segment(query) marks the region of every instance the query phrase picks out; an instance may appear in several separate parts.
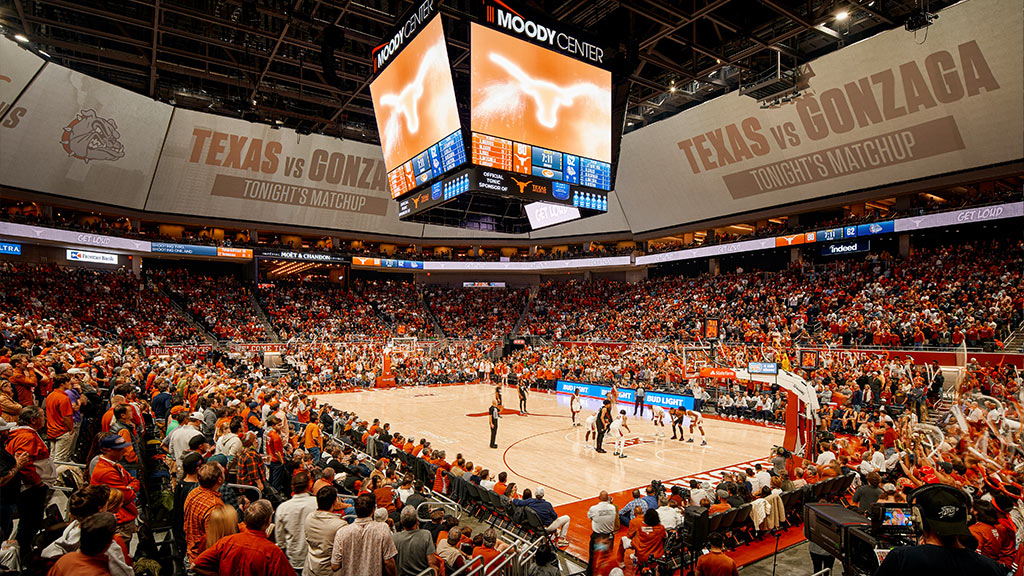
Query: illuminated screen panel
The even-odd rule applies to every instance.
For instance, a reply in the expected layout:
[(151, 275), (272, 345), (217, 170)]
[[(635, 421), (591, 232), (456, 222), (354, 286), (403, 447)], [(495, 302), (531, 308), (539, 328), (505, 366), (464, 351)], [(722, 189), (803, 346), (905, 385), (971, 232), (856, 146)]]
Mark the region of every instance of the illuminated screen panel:
[(396, 198), (467, 161), (462, 136), (450, 66), (440, 17), (435, 17), (381, 73), (371, 84), (370, 89), (392, 196)]
[(474, 23), (471, 27), (471, 119), (473, 164), (561, 181), (576, 185), (608, 190), (611, 186), (611, 76), (610, 72)]

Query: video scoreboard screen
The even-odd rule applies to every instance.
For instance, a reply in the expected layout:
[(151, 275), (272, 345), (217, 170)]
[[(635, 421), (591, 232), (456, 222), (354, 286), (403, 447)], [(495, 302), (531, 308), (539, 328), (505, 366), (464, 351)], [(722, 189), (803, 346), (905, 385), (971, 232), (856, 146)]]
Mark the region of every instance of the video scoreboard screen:
[[(406, 31), (421, 25), (415, 14), (390, 42), (383, 45), (374, 53), (375, 65), (379, 59), (386, 65), (370, 85), (370, 89), (388, 176), (389, 189), (393, 198), (398, 198), (439, 176), (465, 163), (467, 159), (461, 128), (447, 49), (440, 16), (433, 16), (406, 45)], [(388, 63), (385, 58), (398, 49), (402, 50)]]
[(607, 190), (611, 190), (611, 72), (478, 24), (471, 24), (471, 100), (472, 164), (525, 175), (539, 177), (576, 186)]

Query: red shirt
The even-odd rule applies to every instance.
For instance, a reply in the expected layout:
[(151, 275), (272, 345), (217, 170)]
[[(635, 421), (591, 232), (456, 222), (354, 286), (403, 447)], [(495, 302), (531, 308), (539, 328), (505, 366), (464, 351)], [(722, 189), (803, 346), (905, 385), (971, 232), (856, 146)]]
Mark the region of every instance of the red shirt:
[(193, 563), (206, 548), (206, 523), (213, 509), (224, 503), (218, 493), (198, 485), (186, 497), (184, 508), (184, 529), (186, 540), (187, 552)]
[(49, 394), (46, 398), (46, 418), (47, 434), (50, 439), (55, 439), (65, 434), (73, 431), (73, 422), (70, 428), (66, 425), (65, 421), (71, 419), (73, 415), (73, 409), (71, 401), (62, 388), (58, 388)]
[[(19, 452), (24, 452), (29, 455), (33, 464), (38, 461), (48, 460), (51, 454), (42, 439), (36, 431), (26, 426), (20, 426), (11, 430), (8, 437), (6, 448), (8, 454), (15, 455)], [(37, 465), (22, 467), (21, 474), (21, 479), (27, 486), (34, 486), (43, 483)], [(51, 462), (49, 467), (51, 472), (53, 471)]]
[(137, 509), (135, 503), (136, 494), (140, 487), (139, 481), (131, 476), (121, 465), (101, 456), (98, 461), (90, 477), (90, 485), (107, 485), (123, 492), (123, 505), (115, 514), (119, 523), (128, 522), (137, 518)]
[(267, 453), (271, 460), (275, 462), (283, 463), (284, 459), (284, 451), (282, 439), (276, 430), (271, 430), (267, 436)]
[[(630, 524), (629, 531), (631, 540), (631, 547), (636, 550), (637, 555), (640, 560), (645, 560), (651, 557), (658, 558), (664, 556), (664, 541), (667, 535), (667, 532), (663, 525), (651, 526), (643, 524), (642, 518), (638, 517)], [(634, 523), (637, 519), (641, 520), (639, 524)]]
[[(493, 559), (499, 555), (499, 552), (494, 548), (490, 548), (483, 546), (475, 546), (471, 555), (473, 558), (473, 562), (480, 562), (480, 560), (476, 560), (476, 557), (482, 557), (482, 565), (486, 567)], [(490, 575), (492, 572), (488, 572)]]
[(294, 576), (295, 572), (284, 552), (267, 538), (264, 532), (249, 530), (220, 539), (213, 547), (201, 553), (193, 562), (193, 568), (198, 571), (207, 571), (223, 576)]

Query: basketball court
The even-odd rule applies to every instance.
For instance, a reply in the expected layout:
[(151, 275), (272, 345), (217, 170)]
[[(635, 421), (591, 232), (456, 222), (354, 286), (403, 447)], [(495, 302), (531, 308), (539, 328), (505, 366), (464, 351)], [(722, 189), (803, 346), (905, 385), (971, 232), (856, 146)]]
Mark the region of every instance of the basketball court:
[[(658, 437), (648, 409), (643, 420), (632, 416), (632, 405), (619, 405), (629, 416), (625, 459), (612, 456), (613, 444), (607, 437), (603, 446), (609, 453), (599, 454), (585, 444), (585, 428), (571, 426), (568, 395), (532, 391), (527, 404), (529, 415), (519, 415), (516, 388), (506, 387), (503, 392), (504, 410), (498, 426), (497, 449), (490, 449), (487, 410), (493, 397), (493, 385), (469, 385), (397, 388), (322, 395), (318, 399), (342, 410), (355, 412), (361, 419), (391, 423), (391, 430), (416, 439), (427, 438), (435, 449), (445, 450), (447, 461), (453, 461), (457, 453), (495, 474), (505, 470), (520, 491), (544, 485), (547, 499), (556, 506), (593, 498), (602, 490), (614, 493), (649, 484), (654, 478), (672, 485), (672, 481), (701, 476), (706, 473), (769, 458), (771, 449), (783, 441), (784, 431), (780, 428), (708, 418), (704, 422), (708, 445), (700, 446), (699, 432), (694, 444), (671, 440), (671, 428), (663, 427), (666, 437)], [(584, 397), (582, 417), (595, 413), (600, 401)]]

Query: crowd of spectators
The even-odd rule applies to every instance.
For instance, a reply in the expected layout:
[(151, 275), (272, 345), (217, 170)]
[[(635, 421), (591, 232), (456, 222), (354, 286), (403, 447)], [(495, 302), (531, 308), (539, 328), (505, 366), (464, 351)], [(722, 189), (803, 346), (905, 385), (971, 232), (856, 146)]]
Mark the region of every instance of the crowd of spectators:
[(382, 360), (387, 349), (392, 374), (399, 385), (443, 384), (472, 382), (494, 369), (490, 359), (498, 349), (494, 341), (455, 341), (443, 343), (429, 342), (390, 347), (384, 342), (326, 342), (291, 342), (285, 352), (285, 360), (296, 369), (295, 387), (311, 391), (334, 391), (373, 386), (377, 377), (381, 375)]
[(359, 293), (346, 289), (342, 284), (331, 282), (299, 282), (278, 281), (268, 284), (259, 284), (257, 292), (261, 306), (282, 340), (297, 338), (308, 340), (372, 340), (385, 338), (391, 333), (385, 322)]
[(38, 266), (4, 263), (0, 265), (0, 305), (22, 319), (32, 322), (39, 333), (51, 333), (55, 327), (94, 337), (109, 337), (120, 341), (136, 343), (155, 342), (194, 342), (203, 339), (197, 329), (183, 318), (165, 296), (127, 271), (98, 271), (82, 268), (70, 268), (51, 265)]
[(171, 270), (155, 271), (150, 273), (151, 280), (164, 291), (177, 299), (178, 303), (203, 326), (220, 340), (228, 340), (242, 342), (260, 342), (268, 339), (265, 325), (256, 313), (248, 288), (233, 276), (211, 276), (190, 273), (185, 267)]
[(372, 303), (391, 326), (394, 335), (401, 337), (429, 338), (434, 336), (434, 327), (416, 286), (413, 282), (397, 280), (356, 280), (355, 289), (368, 302)]
[(594, 280), (544, 284), (534, 300), (520, 333), (565, 340), (665, 340), (686, 342), (701, 340), (705, 318), (718, 317), (726, 341), (789, 346), (795, 343), (911, 348), (995, 345), (1024, 321), (1024, 251), (1019, 240), (973, 242), (917, 250), (906, 260), (882, 256), (817, 266), (797, 265), (775, 273), (741, 272), (693, 277), (666, 277), (634, 283)]
[(503, 338), (511, 332), (527, 304), (529, 292), (527, 289), (499, 288), (453, 288), (436, 286), (425, 288), (424, 297), (431, 312), (438, 322), (445, 336), (462, 339), (490, 340)]
[[(482, 470), (458, 455), (449, 456), (426, 441), (392, 431), (391, 426), (327, 406), (287, 382), (273, 381), (256, 357), (145, 358), (137, 348), (108, 344), (56, 327), (45, 330), (21, 320), (8, 323), (0, 341), (0, 399), (3, 405), (0, 436), (0, 567), (26, 574), (108, 574), (123, 576), (143, 572), (289, 576), (296, 573), (346, 575), (376, 573), (417, 574), (429, 567), (453, 570), (467, 564), (488, 562), (508, 549), (510, 534), (486, 527), (474, 529), (429, 503), (430, 489), (448, 491), (446, 471), (515, 499), (520, 493), (504, 472)], [(519, 505), (543, 508), (543, 491), (531, 495), (527, 488)], [(550, 565), (555, 556), (546, 548), (536, 562)], [(166, 529), (169, 540), (154, 537)], [(461, 356), (453, 347), (447, 355)]]

